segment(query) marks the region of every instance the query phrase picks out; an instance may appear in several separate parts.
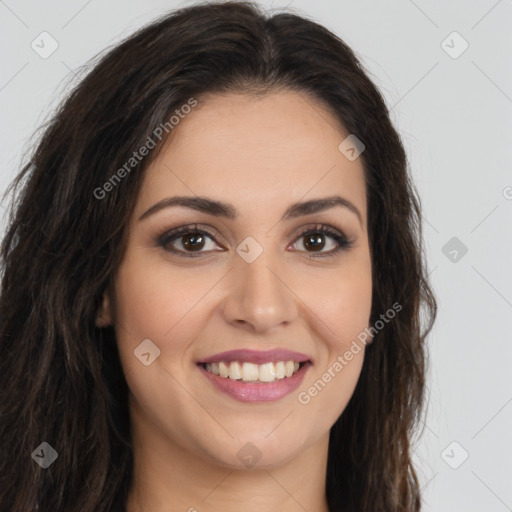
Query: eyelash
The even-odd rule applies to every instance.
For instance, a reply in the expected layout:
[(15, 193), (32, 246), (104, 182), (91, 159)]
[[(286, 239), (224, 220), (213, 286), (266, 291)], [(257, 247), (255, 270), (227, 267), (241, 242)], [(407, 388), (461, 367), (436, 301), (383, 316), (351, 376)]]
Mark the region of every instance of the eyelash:
[[(180, 227), (167, 232), (157, 238), (157, 245), (163, 247), (166, 251), (185, 257), (199, 257), (207, 251), (198, 251), (197, 253), (180, 250), (170, 247), (169, 244), (175, 240), (177, 240), (186, 234), (198, 234), (206, 236), (215, 241), (215, 236), (208, 231), (198, 228), (197, 224)], [(353, 246), (353, 240), (348, 240), (346, 236), (326, 225), (320, 224), (313, 227), (309, 226), (303, 229), (297, 236), (297, 240), (307, 235), (318, 234), (320, 233), (329, 236), (335, 240), (337, 244), (336, 248), (328, 252), (318, 253), (310, 252), (311, 257), (318, 258), (333, 257), (343, 250), (347, 250)], [(307, 251), (298, 251), (301, 252), (309, 252)]]

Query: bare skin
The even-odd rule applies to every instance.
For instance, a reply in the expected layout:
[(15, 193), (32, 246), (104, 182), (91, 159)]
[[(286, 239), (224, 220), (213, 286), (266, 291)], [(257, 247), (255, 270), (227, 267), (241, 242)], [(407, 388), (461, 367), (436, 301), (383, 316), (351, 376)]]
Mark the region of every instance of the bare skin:
[[(148, 170), (130, 222), (128, 246), (114, 282), (114, 299), (106, 296), (97, 320), (99, 325), (113, 324), (130, 393), (130, 406), (135, 458), (135, 476), (128, 502), (127, 512), (232, 511), (328, 512), (325, 485), (329, 430), (345, 408), (358, 381), (364, 357), (363, 348), (337, 373), (332, 367), (369, 323), (372, 293), (371, 262), (367, 226), (366, 194), (362, 160), (349, 161), (337, 148), (348, 133), (319, 102), (291, 90), (257, 97), (240, 94), (218, 95), (200, 99), (198, 106), (175, 127), (165, 148)], [(283, 348), (307, 354), (312, 362), (298, 389), (276, 401), (244, 403), (214, 388), (196, 362), (217, 353), (238, 348), (260, 350)], [(206, 197), (228, 203), (239, 212), (237, 217), (230, 219), (180, 206), (166, 207), (138, 219), (153, 205), (170, 196)], [(355, 209), (339, 206), (282, 220), (283, 213), (294, 203), (338, 195), (351, 203)], [(208, 232), (198, 252), (184, 246), (184, 232), (163, 248), (157, 241), (161, 235), (177, 227), (188, 226), (193, 234), (195, 226)], [(133, 353), (145, 338), (159, 348), (161, 354), (147, 367)], [(250, 235), (264, 251), (249, 264), (235, 250)], [(314, 230), (322, 224), (345, 236), (353, 244), (334, 253), (338, 243), (331, 235)], [(248, 467), (238, 452), (250, 442), (261, 458)], [(323, 246), (316, 251), (302, 233), (309, 226)], [(330, 369), (331, 379), (316, 393), (307, 391)], [(310, 397), (307, 403), (298, 399), (300, 391)]]

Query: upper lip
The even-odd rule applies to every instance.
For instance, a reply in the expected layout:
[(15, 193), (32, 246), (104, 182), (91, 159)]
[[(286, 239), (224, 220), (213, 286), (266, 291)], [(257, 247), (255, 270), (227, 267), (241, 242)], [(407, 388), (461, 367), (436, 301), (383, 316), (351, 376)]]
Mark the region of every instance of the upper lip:
[(286, 361), (291, 360), (297, 362), (302, 362), (311, 361), (310, 357), (304, 354), (284, 349), (276, 349), (264, 351), (260, 351), (247, 349), (238, 349), (219, 353), (198, 361), (198, 364), (220, 362), (242, 361), (257, 364), (261, 364), (269, 362)]

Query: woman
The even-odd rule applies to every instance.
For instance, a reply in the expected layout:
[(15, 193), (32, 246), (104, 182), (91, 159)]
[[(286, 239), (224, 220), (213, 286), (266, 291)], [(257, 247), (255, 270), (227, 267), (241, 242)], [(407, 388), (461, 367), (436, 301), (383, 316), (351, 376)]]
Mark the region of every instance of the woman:
[[(15, 183), (13, 213), (2, 247), (3, 275), (0, 308), (1, 470), (0, 509), (14, 511), (110, 511), (229, 510), (388, 511), (420, 511), (418, 479), (411, 460), (411, 440), (422, 410), (425, 379), (425, 339), (435, 318), (436, 303), (426, 277), (422, 245), (419, 201), (409, 177), (405, 152), (382, 97), (352, 52), (339, 38), (309, 19), (286, 13), (267, 18), (254, 3), (202, 3), (167, 14), (105, 54), (63, 103)], [(419, 321), (422, 306), (427, 323)]]

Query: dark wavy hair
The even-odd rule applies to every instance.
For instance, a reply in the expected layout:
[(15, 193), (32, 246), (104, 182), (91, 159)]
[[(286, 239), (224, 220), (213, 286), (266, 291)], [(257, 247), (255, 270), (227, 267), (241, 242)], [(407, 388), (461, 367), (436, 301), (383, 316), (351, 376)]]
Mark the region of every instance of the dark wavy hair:
[[(286, 11), (269, 17), (259, 6), (250, 2), (200, 3), (170, 12), (97, 57), (49, 121), (8, 192), (12, 194), (10, 216), (1, 249), (0, 351), (0, 510), (14, 512), (91, 512), (124, 510), (133, 475), (133, 465), (126, 383), (120, 363), (113, 328), (99, 328), (94, 324), (103, 293), (109, 290), (126, 246), (127, 224), (148, 165), (159, 154), (160, 144), (101, 200), (94, 194), (146, 141), (156, 127), (166, 123), (175, 110), (190, 99), (217, 93), (241, 92), (263, 94), (283, 89), (304, 92), (326, 105), (347, 130), (363, 141), (366, 147), (361, 157), (365, 173), (373, 283), (371, 325), (396, 301), (404, 309), (368, 344), (360, 378), (349, 404), (331, 429), (325, 492), (331, 512), (419, 512), (421, 504), (418, 479), (412, 461), (412, 440), (421, 422), (424, 408), (427, 353), (424, 343), (436, 316), (436, 300), (427, 278), (422, 238), (420, 201), (409, 176), (405, 151), (382, 96), (353, 52), (340, 38), (312, 20)], [(58, 460), (43, 471), (30, 455), (45, 440), (58, 451)]]

